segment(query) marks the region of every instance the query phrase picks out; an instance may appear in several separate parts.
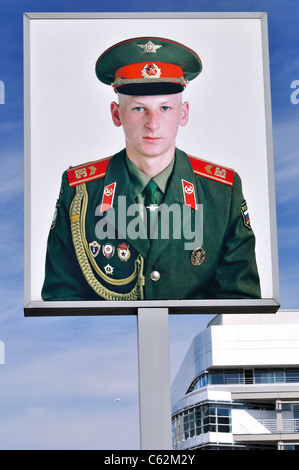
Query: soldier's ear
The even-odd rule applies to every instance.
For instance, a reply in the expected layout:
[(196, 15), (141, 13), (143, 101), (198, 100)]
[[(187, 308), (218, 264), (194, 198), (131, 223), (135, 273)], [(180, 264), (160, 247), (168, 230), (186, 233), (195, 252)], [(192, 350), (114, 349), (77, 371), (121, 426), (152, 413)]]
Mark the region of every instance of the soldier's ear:
[(188, 102), (184, 102), (182, 105), (181, 117), (180, 124), (183, 127), (187, 125), (189, 118), (189, 104)]
[(119, 104), (115, 103), (117, 102), (112, 102), (110, 106), (111, 114), (113, 122), (116, 127), (120, 127), (121, 125), (120, 115), (119, 110)]

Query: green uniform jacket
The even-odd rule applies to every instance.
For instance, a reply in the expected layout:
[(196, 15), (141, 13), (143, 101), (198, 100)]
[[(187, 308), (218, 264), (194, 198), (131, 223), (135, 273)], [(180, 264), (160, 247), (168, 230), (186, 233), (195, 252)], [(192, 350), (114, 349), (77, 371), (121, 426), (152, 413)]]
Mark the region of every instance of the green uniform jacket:
[[(41, 296), (45, 301), (64, 300), (197, 299), (224, 298), (260, 298), (259, 278), (255, 258), (255, 238), (249, 222), (244, 218), (245, 206), (240, 177), (234, 172), (232, 185), (196, 174), (186, 153), (176, 149), (175, 162), (163, 202), (168, 207), (174, 204), (181, 209), (181, 221), (176, 218), (169, 222), (169, 237), (155, 239), (150, 243), (147, 238), (136, 237), (136, 232), (142, 233), (142, 222), (135, 212), (125, 218), (126, 222), (131, 225), (127, 232), (123, 222), (126, 209), (134, 203), (132, 189), (125, 161), (125, 149), (112, 158), (104, 176), (70, 188), (66, 171), (63, 175), (61, 189), (56, 208), (57, 212), (49, 234), (46, 257), (45, 278)], [(185, 204), (182, 179), (193, 184), (198, 210), (194, 209)], [(112, 208), (101, 213), (101, 204), (104, 188), (116, 182)], [(193, 264), (191, 260), (194, 248), (200, 248), (202, 257), (199, 263)], [(200, 240), (200, 245), (191, 246), (192, 239), (191, 235), (202, 228), (203, 234), (197, 234), (196, 240)], [(112, 256), (104, 255), (102, 249), (108, 242), (112, 247)], [(123, 260), (119, 252), (121, 242), (126, 242)], [(99, 232), (107, 232), (107, 239), (98, 239)], [(78, 201), (71, 205), (76, 193)], [(199, 213), (203, 218), (201, 228)], [(96, 245), (92, 250), (90, 244)]]

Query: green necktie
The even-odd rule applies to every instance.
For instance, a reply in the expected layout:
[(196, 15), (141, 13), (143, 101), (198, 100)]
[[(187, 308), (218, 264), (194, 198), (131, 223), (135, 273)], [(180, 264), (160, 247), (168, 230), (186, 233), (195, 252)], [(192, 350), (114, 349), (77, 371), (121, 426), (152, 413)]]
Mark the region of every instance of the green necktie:
[(152, 180), (150, 180), (144, 190), (145, 198), (145, 206), (156, 205), (157, 203), (156, 198), (155, 200), (154, 194), (158, 188), (157, 184)]
[(157, 217), (157, 211), (158, 207), (157, 201), (154, 196), (154, 195), (158, 188), (157, 184), (151, 179), (144, 190), (145, 199), (144, 200), (144, 204), (146, 208), (147, 216), (146, 220), (147, 224), (147, 234), (149, 239), (154, 238), (154, 232), (155, 228), (154, 225), (156, 221)]

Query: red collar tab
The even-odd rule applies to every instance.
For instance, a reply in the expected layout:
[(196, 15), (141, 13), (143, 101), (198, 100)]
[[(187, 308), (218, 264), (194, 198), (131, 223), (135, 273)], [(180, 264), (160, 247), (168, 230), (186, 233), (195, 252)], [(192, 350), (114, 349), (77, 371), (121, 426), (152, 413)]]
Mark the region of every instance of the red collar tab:
[(202, 176), (227, 185), (232, 186), (234, 178), (235, 171), (232, 169), (226, 167), (220, 166), (214, 163), (199, 159), (192, 156), (188, 156), (192, 166), (195, 174)]
[(187, 181), (182, 179), (182, 181), (184, 200), (185, 204), (195, 210), (196, 210), (196, 200), (195, 196), (194, 185), (191, 183)]
[(116, 184), (116, 182), (114, 182), (109, 185), (105, 186), (104, 189), (101, 207), (101, 213), (103, 213), (108, 210), (113, 206), (113, 202)]
[(100, 160), (91, 162), (81, 165), (74, 167), (70, 167), (67, 171), (67, 175), (70, 187), (76, 186), (76, 185), (88, 182), (105, 176), (107, 169), (109, 163), (111, 159), (111, 157)]

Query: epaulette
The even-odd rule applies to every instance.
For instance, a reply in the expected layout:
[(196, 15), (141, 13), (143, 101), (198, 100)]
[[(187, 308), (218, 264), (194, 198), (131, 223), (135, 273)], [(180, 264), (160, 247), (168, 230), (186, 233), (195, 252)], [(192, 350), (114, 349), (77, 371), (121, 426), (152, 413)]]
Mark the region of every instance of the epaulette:
[(67, 175), (70, 188), (71, 187), (97, 179), (102, 177), (106, 175), (107, 168), (112, 157), (110, 157), (100, 160), (94, 161), (80, 165), (79, 166), (71, 167), (67, 170)]
[(188, 155), (191, 164), (194, 172), (196, 174), (222, 183), (231, 186), (233, 185), (234, 176), (235, 172), (233, 169), (217, 165), (217, 164), (196, 158), (196, 157)]

